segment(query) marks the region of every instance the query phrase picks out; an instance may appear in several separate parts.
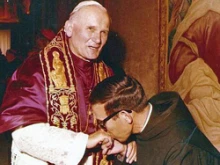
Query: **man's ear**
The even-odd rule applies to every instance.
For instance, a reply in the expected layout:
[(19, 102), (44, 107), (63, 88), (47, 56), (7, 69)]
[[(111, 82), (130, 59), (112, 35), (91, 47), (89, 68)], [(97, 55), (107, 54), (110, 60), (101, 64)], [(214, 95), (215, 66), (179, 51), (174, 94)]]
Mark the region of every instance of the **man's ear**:
[(121, 111), (119, 114), (121, 118), (123, 118), (128, 124), (132, 124), (133, 122), (133, 118), (132, 113), (129, 113), (125, 111)]
[(72, 22), (68, 20), (65, 22), (64, 29), (64, 30), (67, 36), (70, 37), (72, 36), (73, 27), (73, 23), (70, 23)]

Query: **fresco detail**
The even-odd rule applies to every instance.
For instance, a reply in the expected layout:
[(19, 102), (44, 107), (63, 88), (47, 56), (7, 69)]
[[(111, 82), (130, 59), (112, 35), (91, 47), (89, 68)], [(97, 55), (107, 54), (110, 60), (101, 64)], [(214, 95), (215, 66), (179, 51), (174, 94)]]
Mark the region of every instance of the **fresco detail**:
[(169, 39), (168, 37), (167, 61), (166, 90), (173, 90), (179, 92), (181, 96), (187, 105), (200, 130), (205, 134), (216, 148), (220, 151), (220, 75), (220, 0), (168, 0), (169, 8), (169, 15), (167, 29)]

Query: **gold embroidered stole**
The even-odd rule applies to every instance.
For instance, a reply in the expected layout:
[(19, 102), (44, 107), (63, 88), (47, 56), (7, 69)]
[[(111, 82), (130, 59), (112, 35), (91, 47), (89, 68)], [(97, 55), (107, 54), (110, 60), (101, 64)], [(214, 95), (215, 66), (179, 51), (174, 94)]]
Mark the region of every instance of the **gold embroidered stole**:
[[(76, 82), (74, 65), (73, 63), (68, 45), (67, 38), (63, 30), (62, 29), (46, 48), (40, 53), (40, 57), (44, 75), (47, 101), (47, 107), (48, 123), (53, 126), (57, 127), (71, 130), (77, 132), (81, 131), (80, 125), (79, 114), (80, 114), (78, 106), (78, 97), (76, 89)], [(95, 77), (95, 84), (96, 84), (112, 74), (111, 73), (108, 68), (103, 62), (94, 63)], [(105, 156), (103, 156), (101, 152), (93, 154), (95, 158), (93, 164), (102, 165), (112, 163), (107, 161)], [(88, 113), (89, 116), (93, 114)], [(84, 132), (86, 133), (86, 129)]]

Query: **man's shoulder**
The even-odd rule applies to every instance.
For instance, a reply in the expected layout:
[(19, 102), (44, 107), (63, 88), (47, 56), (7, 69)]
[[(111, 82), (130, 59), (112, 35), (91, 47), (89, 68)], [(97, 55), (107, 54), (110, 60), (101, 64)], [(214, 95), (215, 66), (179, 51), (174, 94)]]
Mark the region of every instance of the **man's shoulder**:
[(149, 98), (149, 102), (153, 105), (155, 111), (162, 112), (167, 110), (168, 109), (172, 110), (171, 111), (176, 109), (177, 107), (181, 107), (181, 109), (187, 109), (187, 108), (180, 96), (177, 92), (169, 91), (165, 92), (163, 92), (159, 93), (151, 98), (150, 100)]
[(154, 102), (158, 103), (159, 101), (159, 103), (166, 102), (174, 100), (178, 100), (180, 99), (181, 101), (181, 98), (179, 94), (180, 93), (178, 93), (174, 91), (168, 91), (164, 92), (161, 92), (157, 94), (152, 97), (151, 97), (149, 101), (152, 103), (156, 103)]

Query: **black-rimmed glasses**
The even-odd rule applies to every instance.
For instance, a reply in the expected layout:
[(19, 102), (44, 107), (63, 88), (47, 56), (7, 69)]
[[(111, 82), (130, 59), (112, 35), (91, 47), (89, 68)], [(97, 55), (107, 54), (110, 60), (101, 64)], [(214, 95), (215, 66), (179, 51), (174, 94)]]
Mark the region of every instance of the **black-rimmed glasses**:
[(101, 128), (105, 130), (106, 130), (106, 125), (105, 127), (106, 122), (116, 115), (120, 112), (122, 111), (126, 111), (126, 112), (130, 113), (133, 111), (131, 110), (121, 110), (117, 111), (113, 113), (108, 116), (103, 120), (98, 120), (97, 118), (97, 125)]

